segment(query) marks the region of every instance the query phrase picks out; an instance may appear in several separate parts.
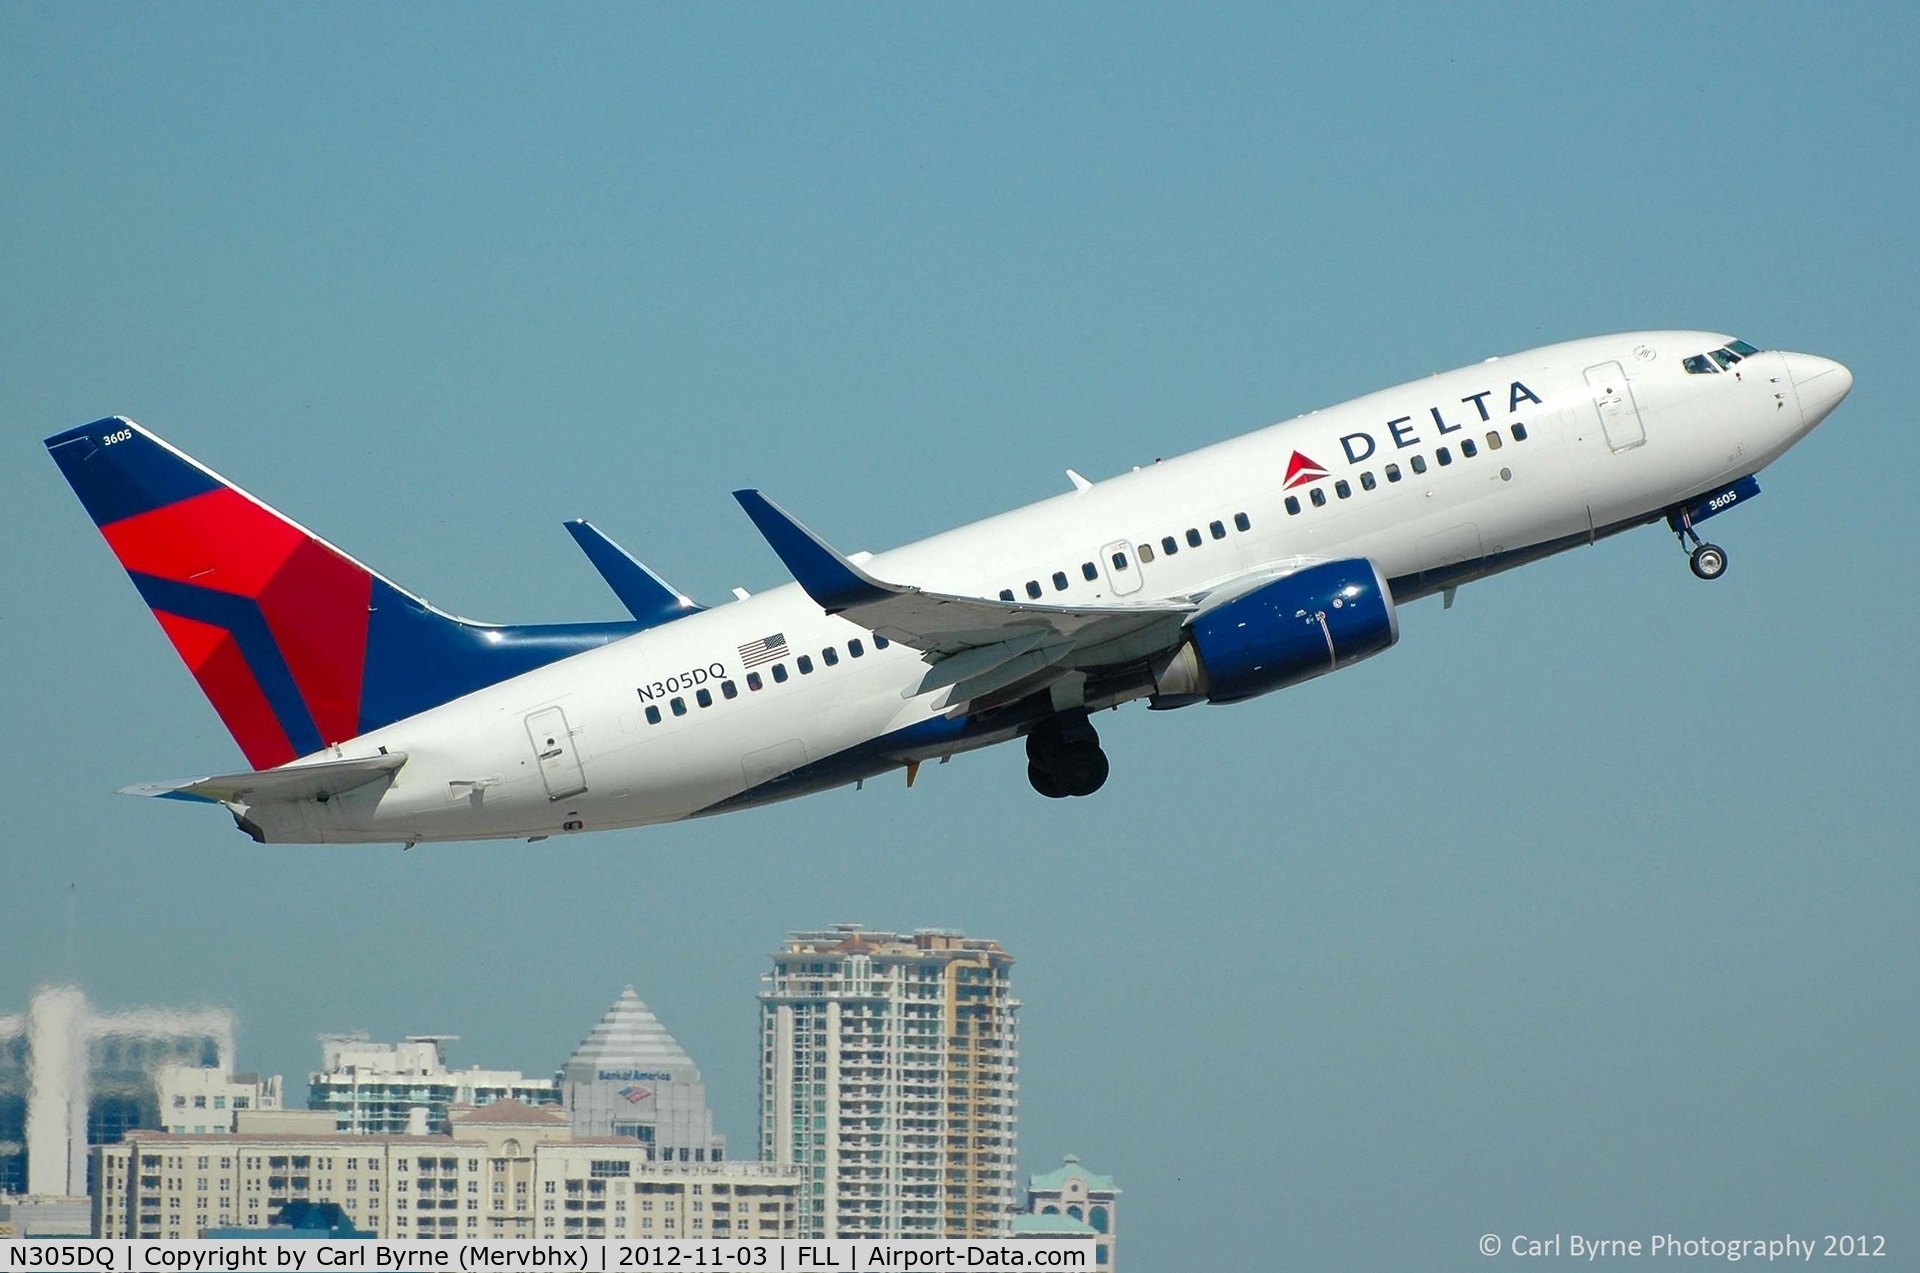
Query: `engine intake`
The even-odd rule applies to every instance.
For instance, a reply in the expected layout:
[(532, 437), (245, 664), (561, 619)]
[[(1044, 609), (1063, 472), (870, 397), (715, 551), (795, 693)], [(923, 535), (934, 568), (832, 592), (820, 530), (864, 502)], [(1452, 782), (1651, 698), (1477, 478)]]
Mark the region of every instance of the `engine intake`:
[(1214, 703), (1236, 703), (1340, 669), (1393, 646), (1398, 639), (1397, 614), (1388, 584), (1372, 561), (1357, 557), (1311, 566), (1227, 601), (1195, 617), (1189, 625), (1189, 639), (1156, 675), (1156, 706), (1176, 706), (1202, 698)]

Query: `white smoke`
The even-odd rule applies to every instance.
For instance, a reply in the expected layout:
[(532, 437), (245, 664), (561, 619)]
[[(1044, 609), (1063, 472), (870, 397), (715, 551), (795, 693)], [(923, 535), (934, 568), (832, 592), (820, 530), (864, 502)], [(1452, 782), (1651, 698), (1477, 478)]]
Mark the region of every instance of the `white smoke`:
[[(27, 1039), (28, 1093), (25, 1140), (28, 1159), (28, 1194), (82, 1196), (86, 1194), (91, 1057), (90, 1044), (108, 1037), (145, 1041), (147, 1061), (138, 1067), (151, 1072), (170, 1059), (170, 1050), (160, 1045), (185, 1038), (214, 1040), (220, 1074), (230, 1074), (233, 1068), (235, 1023), (231, 1010), (213, 1007), (183, 1009), (143, 1008), (111, 1013), (95, 1012), (78, 986), (50, 984), (35, 991), (23, 1020)], [(7, 1034), (6, 1026), (20, 1018), (0, 1018), (0, 1035)], [(189, 1064), (200, 1064), (197, 1053)]]
[(28, 1063), (28, 1097), (26, 1123), (28, 1166), (27, 1192), (31, 1195), (83, 1196), (86, 1191), (87, 1060), (86, 1023), (90, 1012), (84, 993), (74, 986), (49, 986), (36, 991), (27, 1010)]

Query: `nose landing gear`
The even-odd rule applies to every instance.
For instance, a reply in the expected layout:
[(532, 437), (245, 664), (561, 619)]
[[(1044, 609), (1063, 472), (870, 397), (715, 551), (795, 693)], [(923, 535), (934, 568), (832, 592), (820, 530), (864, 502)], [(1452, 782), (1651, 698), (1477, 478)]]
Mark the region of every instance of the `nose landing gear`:
[(1728, 564), (1725, 550), (1716, 545), (1703, 541), (1693, 527), (1691, 517), (1684, 507), (1675, 518), (1668, 519), (1684, 549), (1690, 541), (1693, 546), (1689, 555), (1690, 568), (1697, 578), (1710, 581), (1719, 578), (1725, 573)]
[(1027, 737), (1028, 777), (1035, 790), (1049, 799), (1091, 795), (1103, 786), (1109, 774), (1109, 762), (1085, 713), (1081, 712), (1053, 718), (1036, 727)]

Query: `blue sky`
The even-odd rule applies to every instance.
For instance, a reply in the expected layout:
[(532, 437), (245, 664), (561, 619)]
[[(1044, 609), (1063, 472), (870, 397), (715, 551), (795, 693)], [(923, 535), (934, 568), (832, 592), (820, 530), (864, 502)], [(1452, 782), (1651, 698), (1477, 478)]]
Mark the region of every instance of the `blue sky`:
[[(103, 1004), (227, 1002), (241, 1013), (243, 1063), (302, 1077), (322, 1031), (459, 1032), (455, 1061), (551, 1070), (630, 981), (700, 1062), (737, 1151), (753, 1144), (756, 978), (789, 928), (957, 926), (1013, 951), (1023, 1009), (1022, 1169), (1044, 1171), (1068, 1151), (1120, 1180), (1128, 1264), (1149, 1270), (1201, 1255), (1247, 1266), (1472, 1268), (1481, 1233), (1886, 1233), (1910, 1256), (1917, 1157), (1916, 860), (1915, 433), (1896, 386), (1911, 360), (1919, 171), (1916, 19), (1906, 6), (1011, 7), (13, 6), (0, 10), (0, 521), (10, 826), (0, 851), (0, 1006), (73, 975)], [(898, 781), (712, 821), (542, 845), (260, 849), (206, 811), (114, 797), (125, 782), (232, 768), (239, 756), (40, 448), (41, 437), (111, 412), (136, 418), (398, 581), (463, 614), (525, 622), (620, 616), (558, 523), (586, 515), (700, 600), (784, 577), (726, 491), (760, 484), (846, 550), (878, 549), (1064, 489), (1067, 465), (1096, 478), (1427, 372), (1566, 337), (1661, 325), (1707, 327), (1848, 362), (1859, 384), (1836, 416), (1762, 478), (1764, 499), (1714, 525), (1732, 570), (1710, 586), (1652, 529), (1406, 608), (1401, 647), (1348, 673), (1243, 706), (1103, 718), (1115, 778), (1095, 800), (1041, 801), (1007, 748)], [(69, 958), (63, 893), (73, 883), (81, 940)]]

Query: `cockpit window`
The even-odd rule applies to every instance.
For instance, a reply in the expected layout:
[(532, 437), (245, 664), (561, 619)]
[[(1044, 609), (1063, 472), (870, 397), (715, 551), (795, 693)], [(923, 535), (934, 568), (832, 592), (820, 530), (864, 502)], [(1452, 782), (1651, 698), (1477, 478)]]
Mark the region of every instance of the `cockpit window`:
[(1722, 369), (1726, 369), (1741, 361), (1741, 356), (1728, 349), (1724, 348), (1712, 351), (1711, 356), (1719, 365)]
[(1742, 356), (1749, 356), (1761, 352), (1758, 348), (1742, 340), (1734, 339), (1729, 341), (1726, 348)]
[(1686, 373), (1699, 375), (1708, 374), (1716, 374), (1718, 370), (1705, 354), (1686, 357), (1683, 361), (1683, 366)]

